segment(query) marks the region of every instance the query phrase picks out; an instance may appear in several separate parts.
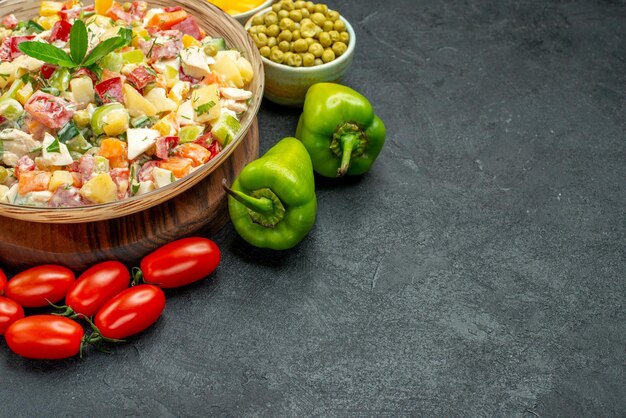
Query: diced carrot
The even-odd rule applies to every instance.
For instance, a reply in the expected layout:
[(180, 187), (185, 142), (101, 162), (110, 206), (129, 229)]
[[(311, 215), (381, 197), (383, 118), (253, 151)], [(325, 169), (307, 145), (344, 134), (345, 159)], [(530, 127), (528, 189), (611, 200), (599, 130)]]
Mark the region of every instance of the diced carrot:
[(178, 11), (160, 13), (153, 16), (147, 23), (147, 27), (154, 27), (159, 28), (163, 30), (168, 29), (171, 27), (187, 18), (187, 13), (183, 10), (176, 10)]
[(73, 186), (79, 188), (82, 186), (82, 181), (81, 174), (77, 172), (71, 172), (71, 173), (73, 180)]
[(168, 170), (172, 172), (176, 178), (181, 178), (185, 176), (190, 172), (192, 165), (192, 160), (187, 158), (175, 157), (171, 157), (158, 163), (160, 168)]
[(128, 168), (129, 166), (129, 162), (125, 155), (124, 156), (117, 158), (108, 158), (110, 166), (111, 169), (118, 168)]
[(100, 149), (98, 154), (110, 160), (114, 159), (125, 158), (126, 154), (126, 144), (118, 139), (114, 138), (107, 138), (101, 141)]
[(180, 146), (176, 148), (176, 155), (183, 158), (187, 158), (192, 160), (193, 167), (201, 165), (209, 161), (211, 157), (211, 152), (205, 148), (198, 144), (192, 143), (187, 143)]
[(35, 170), (33, 171), (22, 172), (19, 177), (18, 189), (19, 195), (24, 195), (30, 192), (35, 191), (42, 191), (47, 190), (50, 182), (51, 177), (51, 173), (47, 171), (39, 171)]

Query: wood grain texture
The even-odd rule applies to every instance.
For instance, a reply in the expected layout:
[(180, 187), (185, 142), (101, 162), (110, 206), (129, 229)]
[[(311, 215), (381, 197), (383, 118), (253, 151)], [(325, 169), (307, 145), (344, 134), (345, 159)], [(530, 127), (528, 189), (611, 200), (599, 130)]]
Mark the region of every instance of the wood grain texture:
[(0, 217), (0, 267), (17, 270), (39, 264), (52, 263), (62, 264), (78, 272), (97, 262), (115, 258), (129, 265), (136, 265), (142, 257), (159, 246), (181, 237), (202, 232), (209, 236), (223, 227), (228, 221), (227, 199), (221, 185), (222, 179), (232, 182), (244, 165), (258, 156), (258, 126), (255, 120), (247, 134), (228, 159), (194, 187), (182, 193), (177, 197), (140, 212), (108, 220), (88, 223), (60, 224), (37, 223)]
[[(30, 207), (7, 204), (0, 204), (0, 215), (24, 221), (52, 223), (70, 223), (100, 221), (133, 214), (163, 203), (196, 185), (225, 162), (239, 145), (252, 124), (260, 107), (264, 86), (264, 70), (258, 50), (249, 36), (239, 23), (216, 7), (205, 1), (179, 0), (174, 1), (154, 0), (149, 2), (149, 7), (162, 7), (181, 6), (198, 20), (199, 25), (211, 36), (223, 37), (229, 47), (238, 50), (251, 62), (255, 75), (251, 84), (246, 88), (253, 92), (254, 99), (241, 121), (241, 132), (224, 149), (218, 156), (202, 167), (185, 177), (169, 185), (146, 194), (111, 203), (74, 208), (44, 208)], [(38, 15), (40, 1), (0, 0), (0, 17), (13, 12), (19, 19), (27, 19)]]

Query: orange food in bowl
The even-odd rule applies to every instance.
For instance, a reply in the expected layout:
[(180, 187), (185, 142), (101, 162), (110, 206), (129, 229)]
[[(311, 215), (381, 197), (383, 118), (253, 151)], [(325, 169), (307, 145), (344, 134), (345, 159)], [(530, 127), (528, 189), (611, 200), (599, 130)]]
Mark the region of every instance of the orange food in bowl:
[(209, 2), (215, 5), (227, 13), (231, 15), (235, 15), (247, 12), (259, 6), (265, 2), (265, 0), (209, 0)]

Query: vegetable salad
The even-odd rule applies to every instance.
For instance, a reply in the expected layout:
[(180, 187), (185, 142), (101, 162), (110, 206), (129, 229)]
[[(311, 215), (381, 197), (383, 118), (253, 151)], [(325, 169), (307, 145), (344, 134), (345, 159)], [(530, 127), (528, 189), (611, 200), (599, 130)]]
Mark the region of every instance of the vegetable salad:
[(111, 0), (97, 0), (93, 6), (85, 6), (77, 0), (64, 2), (42, 1), (39, 17), (21, 22), (12, 15), (0, 19), (0, 203), (55, 207), (70, 207), (111, 202), (146, 193), (174, 182), (211, 160), (240, 130), (240, 116), (247, 110), (253, 94), (246, 89), (253, 77), (252, 65), (237, 51), (228, 49), (223, 38), (208, 37), (192, 16), (179, 7), (149, 9), (144, 1), (120, 4)]

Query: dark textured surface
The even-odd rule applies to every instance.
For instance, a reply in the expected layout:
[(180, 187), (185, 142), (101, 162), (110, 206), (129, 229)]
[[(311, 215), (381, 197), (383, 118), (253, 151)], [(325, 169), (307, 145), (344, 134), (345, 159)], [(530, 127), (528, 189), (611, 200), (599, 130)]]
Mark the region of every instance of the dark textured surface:
[[(230, 225), (215, 237), (223, 250), (223, 262), (213, 279), (170, 293), (166, 312), (156, 326), (106, 355), (91, 351), (86, 359), (42, 364), (17, 358), (0, 343), (0, 415), (15, 417), (55, 415), (150, 416), (517, 416), (521, 417), (626, 416), (625, 165), (626, 11), (625, 1), (391, 1), (355, 0), (330, 2), (352, 21), (358, 36), (357, 54), (346, 83), (367, 95), (388, 128), (388, 141), (373, 171), (359, 179), (336, 182), (317, 180), (319, 214), (314, 230), (297, 249), (279, 254), (252, 249), (239, 239)], [(294, 132), (298, 113), (264, 102), (260, 117), (262, 151)]]

